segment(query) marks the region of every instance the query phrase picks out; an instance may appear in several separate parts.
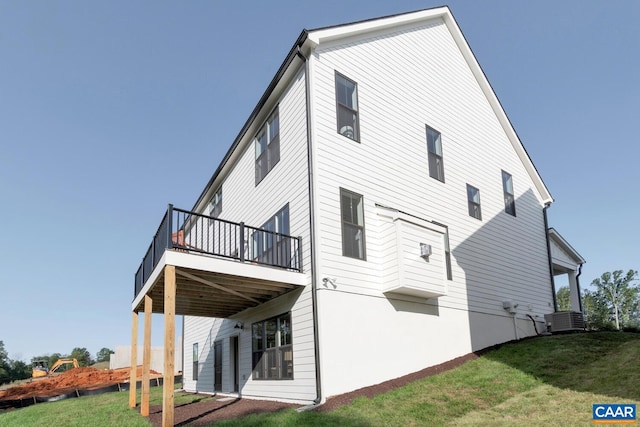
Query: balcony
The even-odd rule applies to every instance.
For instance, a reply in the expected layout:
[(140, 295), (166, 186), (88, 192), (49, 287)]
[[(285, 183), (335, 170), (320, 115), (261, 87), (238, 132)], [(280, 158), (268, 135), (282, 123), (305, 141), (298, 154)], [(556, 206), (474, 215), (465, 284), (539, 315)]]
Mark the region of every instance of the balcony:
[(145, 294), (153, 298), (153, 312), (163, 313), (163, 286), (155, 286), (163, 281), (164, 267), (169, 265), (176, 266), (176, 314), (216, 317), (228, 317), (247, 308), (256, 306), (305, 284), (305, 277), (302, 273), (301, 238), (289, 236), (272, 231), (216, 218), (176, 208), (170, 204), (135, 275), (133, 310), (138, 312), (142, 307)]

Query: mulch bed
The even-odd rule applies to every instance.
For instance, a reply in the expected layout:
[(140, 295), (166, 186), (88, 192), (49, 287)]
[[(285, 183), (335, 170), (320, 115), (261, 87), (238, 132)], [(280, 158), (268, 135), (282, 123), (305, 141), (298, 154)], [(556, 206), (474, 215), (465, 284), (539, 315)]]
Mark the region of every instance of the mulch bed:
[[(221, 401), (220, 399), (181, 405), (176, 406), (174, 410), (174, 426), (206, 426), (218, 421), (238, 418), (246, 415), (262, 413), (275, 412), (286, 409), (299, 407), (300, 405), (278, 402), (236, 398), (229, 400)], [(149, 420), (156, 427), (162, 427), (162, 405), (150, 406)]]
[[(174, 412), (174, 425), (179, 426), (205, 426), (218, 421), (236, 418), (251, 414), (275, 412), (290, 408), (295, 408), (301, 405), (271, 401), (267, 401), (238, 398), (224, 401), (214, 400), (176, 406)], [(349, 404), (355, 399), (361, 397), (371, 398), (379, 394), (384, 393), (412, 382), (426, 377), (441, 373), (459, 366), (468, 361), (479, 357), (479, 353), (471, 353), (444, 363), (407, 375), (378, 384), (328, 398), (326, 403), (316, 408), (317, 412), (327, 412)], [(155, 426), (160, 427), (162, 423), (162, 407), (160, 405), (150, 407), (150, 421)]]

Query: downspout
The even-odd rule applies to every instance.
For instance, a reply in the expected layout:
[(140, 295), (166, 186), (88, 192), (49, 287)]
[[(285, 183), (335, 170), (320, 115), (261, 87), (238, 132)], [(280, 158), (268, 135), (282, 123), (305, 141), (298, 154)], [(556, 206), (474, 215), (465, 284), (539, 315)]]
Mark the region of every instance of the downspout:
[(313, 324), (316, 387), (316, 399), (313, 401), (314, 405), (320, 404), (322, 400), (321, 373), (320, 366), (320, 349), (318, 331), (317, 285), (317, 275), (316, 268), (317, 262), (314, 244), (315, 229), (313, 179), (312, 138), (311, 123), (310, 98), (309, 61), (300, 50), (301, 43), (297, 45), (296, 55), (305, 63), (305, 90), (306, 112), (307, 146), (308, 181), (309, 203), (310, 242), (311, 274), (311, 292)]
[(543, 213), (545, 233), (547, 249), (548, 261), (550, 277), (551, 291), (552, 289), (553, 304), (554, 312), (558, 311), (557, 310), (557, 302), (555, 290), (555, 284), (553, 270), (553, 265), (551, 253), (551, 247), (550, 243), (548, 221), (547, 210), (550, 204), (551, 203), (546, 203), (543, 209)]
[(182, 333), (181, 342), (181, 370), (182, 374), (181, 381), (181, 388), (184, 390), (185, 381), (184, 376), (184, 338), (185, 332), (184, 334), (185, 328), (184, 330), (185, 324), (185, 317), (186, 316), (182, 315), (182, 330), (181, 335)]
[(583, 313), (582, 299), (581, 296), (580, 283), (579, 278), (582, 273), (582, 271), (583, 263), (579, 264), (578, 273), (576, 276), (576, 286), (578, 294), (578, 299), (580, 312)]

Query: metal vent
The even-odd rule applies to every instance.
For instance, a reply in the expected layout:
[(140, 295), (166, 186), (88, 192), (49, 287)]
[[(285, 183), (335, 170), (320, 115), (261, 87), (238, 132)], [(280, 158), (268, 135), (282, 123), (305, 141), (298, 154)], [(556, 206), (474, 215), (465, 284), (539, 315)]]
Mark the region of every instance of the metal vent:
[(584, 318), (582, 313), (573, 311), (566, 311), (562, 312), (557, 312), (549, 314), (545, 314), (545, 321), (551, 332), (573, 331), (584, 330), (585, 326)]

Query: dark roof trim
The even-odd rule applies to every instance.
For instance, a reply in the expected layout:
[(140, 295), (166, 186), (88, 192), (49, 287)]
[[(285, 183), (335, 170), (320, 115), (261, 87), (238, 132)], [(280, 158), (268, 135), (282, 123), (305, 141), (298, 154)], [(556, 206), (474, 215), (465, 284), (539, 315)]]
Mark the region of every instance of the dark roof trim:
[(290, 65), (297, 56), (298, 47), (302, 45), (307, 38), (309, 32), (305, 29), (301, 33), (284, 60), (254, 109), (236, 137), (233, 143), (227, 152), (200, 195), (194, 205), (191, 211), (196, 211), (198, 205), (202, 202), (208, 191), (244, 137), (249, 128), (260, 112)]

